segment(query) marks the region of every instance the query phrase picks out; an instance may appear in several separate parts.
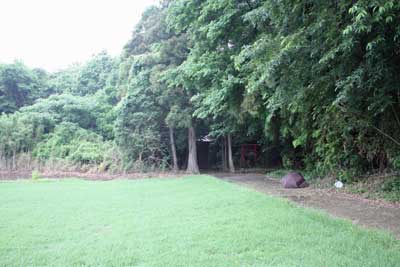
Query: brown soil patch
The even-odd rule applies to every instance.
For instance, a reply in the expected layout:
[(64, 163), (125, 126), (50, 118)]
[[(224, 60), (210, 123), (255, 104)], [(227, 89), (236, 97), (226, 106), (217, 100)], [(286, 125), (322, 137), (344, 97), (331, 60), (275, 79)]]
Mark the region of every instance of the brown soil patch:
[(212, 175), (218, 178), (245, 186), (266, 194), (286, 198), (302, 206), (310, 207), (323, 210), (335, 217), (348, 219), (357, 224), (370, 228), (375, 228), (391, 232), (396, 238), (400, 239), (400, 204), (395, 204), (380, 200), (368, 200), (356, 195), (348, 194), (335, 189), (322, 189), (311, 187), (299, 189), (283, 189), (279, 180), (269, 178), (262, 174), (237, 174), (217, 173)]

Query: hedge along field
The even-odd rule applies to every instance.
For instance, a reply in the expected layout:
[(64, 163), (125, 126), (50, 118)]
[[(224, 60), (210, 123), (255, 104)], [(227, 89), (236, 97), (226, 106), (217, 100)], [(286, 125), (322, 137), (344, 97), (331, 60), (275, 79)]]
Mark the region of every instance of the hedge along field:
[(116, 180), (107, 182), (75, 180), (48, 180), (0, 182), (0, 266), (7, 266), (397, 266), (400, 261), (400, 242), (385, 233), (362, 229), (347, 221), (335, 219), (319, 212), (298, 207), (285, 200), (274, 198), (207, 176), (190, 176), (180, 179)]

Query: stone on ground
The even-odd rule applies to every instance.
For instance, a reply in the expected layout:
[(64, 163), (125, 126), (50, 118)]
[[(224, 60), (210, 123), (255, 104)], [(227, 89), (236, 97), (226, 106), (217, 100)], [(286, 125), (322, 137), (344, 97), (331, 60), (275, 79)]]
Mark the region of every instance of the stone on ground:
[(291, 172), (282, 178), (281, 183), (284, 188), (303, 188), (308, 186), (308, 185), (304, 178), (300, 173), (295, 172)]

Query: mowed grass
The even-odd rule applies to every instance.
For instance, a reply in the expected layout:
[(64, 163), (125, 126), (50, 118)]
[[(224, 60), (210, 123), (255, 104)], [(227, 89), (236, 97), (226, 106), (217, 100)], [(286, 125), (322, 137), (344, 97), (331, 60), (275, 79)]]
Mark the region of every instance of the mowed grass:
[(80, 180), (0, 182), (0, 266), (7, 266), (225, 266), (400, 266), (400, 243), (384, 233), (362, 229), (342, 220), (336, 220), (318, 212), (298, 207), (284, 200), (274, 198), (207, 176), (192, 176), (179, 179), (123, 180), (104, 182), (94, 182)]

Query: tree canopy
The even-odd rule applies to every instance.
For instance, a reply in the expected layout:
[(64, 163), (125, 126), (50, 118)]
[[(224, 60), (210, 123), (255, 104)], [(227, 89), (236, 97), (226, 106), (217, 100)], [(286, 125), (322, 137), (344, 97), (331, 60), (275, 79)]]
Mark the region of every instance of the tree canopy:
[(168, 0), (146, 9), (119, 57), (113, 58), (105, 52), (99, 53), (86, 63), (54, 73), (48, 73), (39, 69), (29, 69), (20, 62), (0, 65), (0, 152), (5, 165), (17, 168), (16, 157), (22, 153), (31, 153), (33, 158), (42, 162), (52, 159), (64, 160), (76, 165), (91, 165), (100, 170), (125, 170), (153, 168), (186, 168), (191, 172), (198, 172), (196, 146), (200, 137), (211, 136), (222, 146), (221, 158), (232, 172), (239, 161), (239, 145), (249, 142), (262, 146), (260, 166), (264, 167), (274, 164), (303, 169), (317, 176), (336, 175), (345, 180), (361, 174), (400, 169), (400, 66), (400, 3), (394, 0), (376, 1), (337, 1), (209, 0)]

